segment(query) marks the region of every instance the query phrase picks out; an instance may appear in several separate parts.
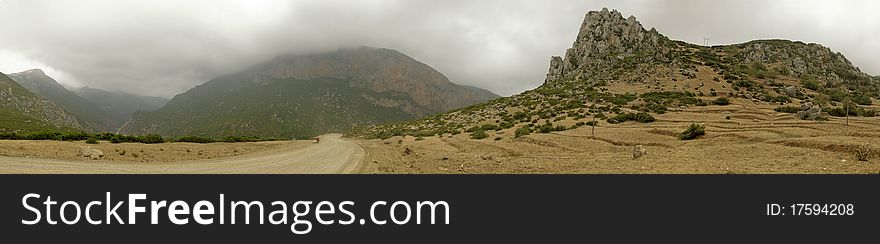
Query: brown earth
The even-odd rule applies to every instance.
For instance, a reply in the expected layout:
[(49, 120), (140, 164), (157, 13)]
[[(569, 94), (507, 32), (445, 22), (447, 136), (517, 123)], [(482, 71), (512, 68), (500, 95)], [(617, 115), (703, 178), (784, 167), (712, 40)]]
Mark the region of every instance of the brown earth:
[[(646, 124), (631, 122), (613, 125), (601, 120), (594, 137), (589, 126), (566, 131), (543, 134), (537, 133), (514, 139), (514, 128), (491, 133), (483, 140), (470, 139), (468, 134), (438, 136), (419, 139), (412, 137), (395, 137), (384, 140), (362, 140), (357, 142), (366, 147), (370, 155), (362, 169), (361, 173), (681, 173), (716, 174), (737, 173), (782, 174), (841, 173), (880, 174), (880, 118), (850, 118), (847, 126), (844, 118), (832, 118), (828, 121), (805, 121), (797, 119), (794, 115), (775, 112), (772, 105), (759, 105), (743, 99), (734, 99), (734, 105), (724, 106), (692, 107), (656, 116), (657, 122)], [(703, 123), (706, 127), (706, 135), (696, 140), (682, 141), (676, 137), (692, 123)], [(647, 155), (633, 160), (633, 147), (642, 144), (647, 151)], [(870, 150), (869, 161), (859, 161), (855, 151), (866, 148)], [(574, 121), (560, 121), (553, 124), (569, 125)], [(409, 147), (411, 154), (404, 153)]]
[[(247, 174), (251, 173), (268, 174), (311, 173), (350, 173), (356, 171), (366, 154), (363, 148), (354, 143), (340, 139), (341, 135), (337, 134), (321, 135), (321, 142), (316, 144), (306, 141), (261, 142), (251, 143), (220, 143), (204, 144), (182, 143), (146, 144), (132, 143), (112, 144), (106, 142), (94, 145), (77, 142), (35, 141), (0, 141), (0, 173), (60, 173), (64, 174), (79, 173), (114, 173), (213, 174)], [(89, 148), (101, 150), (105, 156), (94, 160), (79, 155), (82, 148)]]

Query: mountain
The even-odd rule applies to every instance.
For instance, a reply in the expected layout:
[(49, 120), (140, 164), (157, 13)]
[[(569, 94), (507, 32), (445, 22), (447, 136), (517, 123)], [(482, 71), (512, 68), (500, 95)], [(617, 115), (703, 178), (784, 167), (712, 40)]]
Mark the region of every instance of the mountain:
[(18, 73), (10, 74), (9, 77), (31, 92), (57, 104), (74, 115), (82, 121), (87, 129), (95, 131), (111, 131), (120, 125), (112, 120), (109, 115), (102, 110), (97, 106), (84, 99), (61, 85), (55, 80), (47, 75), (41, 70), (37, 69), (33, 69)]
[[(361, 129), (352, 133), (357, 136), (385, 138), (391, 136), (407, 134), (421, 136), (462, 133), (485, 129), (503, 130), (515, 127), (525, 127), (524, 132), (540, 127), (542, 132), (567, 129), (571, 126), (608, 118), (608, 122), (616, 123), (636, 117), (647, 118), (650, 114), (643, 115), (638, 113), (663, 113), (690, 106), (708, 106), (718, 99), (722, 106), (726, 101), (771, 104), (811, 102), (826, 110), (846, 111), (835, 106), (869, 105), (880, 98), (880, 82), (862, 72), (841, 54), (819, 44), (782, 40), (757, 40), (740, 44), (719, 46), (702, 46), (669, 39), (654, 29), (646, 30), (635, 17), (624, 18), (618, 11), (601, 10), (587, 13), (574, 43), (565, 53), (564, 57), (551, 57), (547, 76), (543, 84), (534, 90), (414, 121), (381, 125)], [(865, 116), (876, 114), (868, 108), (859, 107), (854, 111), (862, 111)]]
[(167, 105), (157, 111), (136, 113), (121, 129), (121, 133), (138, 134), (156, 133), (169, 136), (189, 135), (218, 136), (238, 135), (288, 138), (292, 137), (305, 138), (329, 132), (344, 132), (353, 127), (413, 119), (485, 101), (493, 97), (485, 92), (453, 84), (442, 74), (425, 64), (394, 50), (365, 47), (353, 49), (343, 49), (333, 52), (302, 55), (283, 55), (235, 74), (225, 76), (209, 81), (173, 98)]
[(476, 94), (477, 100), (478, 101), (483, 102), (498, 98), (500, 97), (500, 96), (488, 90), (481, 88), (472, 86), (464, 85), (458, 85), (465, 88), (471, 91)]
[(0, 132), (30, 132), (48, 129), (79, 130), (83, 128), (75, 116), (65, 110), (61, 107), (29, 91), (4, 74), (0, 73)]
[(108, 91), (100, 89), (87, 87), (82, 87), (73, 90), (75, 94), (104, 111), (111, 119), (116, 127), (120, 126), (128, 120), (132, 114), (138, 111), (153, 111), (157, 110), (166, 104), (170, 100), (166, 98), (137, 95), (119, 91)]

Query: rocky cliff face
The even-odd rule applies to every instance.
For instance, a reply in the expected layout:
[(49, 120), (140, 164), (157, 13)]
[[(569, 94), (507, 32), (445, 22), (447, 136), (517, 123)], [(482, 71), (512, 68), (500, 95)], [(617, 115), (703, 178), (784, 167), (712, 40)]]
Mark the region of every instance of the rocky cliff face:
[(621, 64), (629, 59), (638, 59), (639, 62), (650, 63), (657, 61), (669, 61), (665, 55), (670, 52), (671, 41), (653, 28), (649, 31), (644, 29), (635, 17), (624, 18), (617, 10), (610, 11), (606, 8), (601, 11), (591, 11), (587, 13), (578, 35), (572, 47), (567, 50), (564, 59), (560, 57), (552, 57), (550, 63), (550, 69), (545, 82), (550, 83), (560, 80), (572, 80), (581, 81), (590, 80), (594, 81), (608, 78), (607, 74), (610, 69)]
[[(654, 29), (645, 30), (635, 17), (624, 18), (622, 14), (614, 10), (604, 9), (600, 11), (591, 11), (587, 13), (573, 46), (567, 50), (564, 57), (551, 57), (550, 65), (545, 84), (555, 85), (560, 81), (571, 81), (586, 82), (591, 85), (601, 81), (620, 81), (635, 82), (644, 81), (646, 74), (671, 78), (679, 78), (666, 72), (679, 72), (685, 77), (692, 77), (698, 66), (710, 66), (723, 75), (725, 80), (762, 79), (769, 73), (799, 78), (806, 76), (835, 83), (855, 83), (871, 81), (872, 77), (863, 73), (841, 54), (819, 44), (782, 40), (759, 40), (735, 45), (706, 47), (668, 39)], [(768, 70), (755, 70), (756, 63), (759, 68)]]
[[(0, 110), (4, 110), (31, 118), (37, 121), (16, 121), (16, 123), (28, 123), (40, 121), (57, 128), (84, 129), (76, 117), (56, 104), (30, 92), (20, 85), (4, 74), (0, 73)], [(3, 126), (9, 128), (0, 128), (6, 131), (16, 131), (20, 128), (29, 126), (22, 124), (4, 124)]]

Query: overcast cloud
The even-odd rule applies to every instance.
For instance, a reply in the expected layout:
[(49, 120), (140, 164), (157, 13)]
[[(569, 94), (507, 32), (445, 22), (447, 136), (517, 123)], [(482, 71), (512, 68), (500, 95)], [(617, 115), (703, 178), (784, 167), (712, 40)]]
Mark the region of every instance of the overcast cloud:
[(169, 0), (0, 0), (0, 72), (11, 73), (33, 68), (41, 68), (67, 86), (87, 86), (169, 97), (223, 74), (233, 73), (280, 54), (314, 52), (363, 45), (396, 49), (425, 63), (445, 74), (454, 82), (482, 87), (503, 95), (511, 95), (540, 85), (547, 71), (550, 55), (561, 55), (573, 42), (585, 13), (605, 7), (621, 11), (625, 17), (634, 14), (647, 29), (653, 27), (670, 38), (700, 44), (705, 36), (713, 44), (737, 43), (755, 39), (781, 38), (820, 43), (842, 53), (868, 74), (880, 74), (880, 52), (877, 47), (880, 39), (880, 1), (766, 1), (634, 0), (628, 1), (542, 0), (348, 0), (283, 1), (279, 0), (205, 0), (201, 1)]

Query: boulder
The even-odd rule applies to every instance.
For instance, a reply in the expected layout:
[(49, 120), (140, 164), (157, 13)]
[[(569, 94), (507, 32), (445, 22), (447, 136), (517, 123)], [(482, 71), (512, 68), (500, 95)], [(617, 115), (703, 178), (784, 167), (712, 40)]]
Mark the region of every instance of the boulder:
[(799, 118), (803, 120), (816, 120), (820, 118), (821, 116), (822, 110), (820, 106), (816, 105), (815, 105), (811, 102), (807, 102), (803, 104), (802, 104), (800, 108), (800, 110), (797, 114), (798, 118)]
[(91, 148), (81, 148), (80, 153), (81, 156), (84, 157), (89, 158), (93, 160), (97, 160), (103, 158), (105, 154), (101, 151), (97, 149)]
[(633, 149), (633, 158), (636, 159), (640, 158), (646, 155), (647, 153), (646, 149), (641, 145), (636, 145)]

